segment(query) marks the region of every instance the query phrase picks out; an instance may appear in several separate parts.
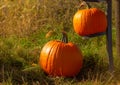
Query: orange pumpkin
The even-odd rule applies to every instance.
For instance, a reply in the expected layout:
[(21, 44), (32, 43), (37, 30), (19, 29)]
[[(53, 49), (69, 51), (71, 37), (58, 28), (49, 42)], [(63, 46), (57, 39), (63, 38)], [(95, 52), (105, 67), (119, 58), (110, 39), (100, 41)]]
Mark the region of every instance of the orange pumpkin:
[(62, 41), (54, 40), (49, 42), (42, 48), (39, 60), (39, 63), (41, 67), (44, 71), (50, 75), (55, 76), (74, 76), (78, 74), (79, 73), (82, 66), (82, 62), (83, 62), (82, 58), (82, 54), (80, 50), (77, 46), (70, 42), (67, 42), (66, 34), (64, 33), (62, 34), (64, 35)]
[(76, 33), (82, 36), (85, 36), (97, 33), (105, 32), (107, 27), (107, 18), (104, 12), (96, 8), (89, 8), (91, 9), (86, 9), (78, 10), (75, 14), (73, 18), (73, 26)]

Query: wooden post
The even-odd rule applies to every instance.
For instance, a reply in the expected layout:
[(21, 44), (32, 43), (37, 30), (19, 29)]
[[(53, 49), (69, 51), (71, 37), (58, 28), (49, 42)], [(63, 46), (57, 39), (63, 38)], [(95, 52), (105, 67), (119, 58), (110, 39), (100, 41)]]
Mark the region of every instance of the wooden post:
[(106, 41), (107, 39), (107, 50), (109, 58), (109, 62), (110, 66), (109, 64), (110, 71), (112, 74), (114, 70), (113, 59), (112, 45), (112, 0), (107, 0), (107, 16), (108, 22), (108, 26), (106, 34), (106, 39), (107, 37)]

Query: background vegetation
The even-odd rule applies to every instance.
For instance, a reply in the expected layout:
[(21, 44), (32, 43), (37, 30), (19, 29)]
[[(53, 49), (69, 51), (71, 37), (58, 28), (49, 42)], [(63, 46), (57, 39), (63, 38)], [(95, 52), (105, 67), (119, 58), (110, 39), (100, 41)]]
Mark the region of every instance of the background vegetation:
[[(72, 22), (72, 20), (73, 16), (78, 9), (80, 9), (79, 6), (80, 1), (76, 0), (72, 1), (73, 0), (0, 0), (0, 84), (3, 85), (78, 85), (119, 85), (120, 77), (120, 62), (118, 58), (116, 56), (116, 39), (116, 29), (114, 29), (115, 20), (114, 19), (114, 9), (113, 12), (113, 52), (114, 56), (115, 72), (114, 71), (115, 76), (114, 76), (110, 73), (109, 72), (109, 67), (108, 58), (106, 50), (106, 36), (102, 36), (89, 39), (84, 39), (76, 34), (73, 29)], [(68, 35), (70, 41), (76, 44), (81, 50), (84, 56), (84, 62), (83, 67), (80, 73), (75, 77), (70, 78), (62, 77), (52, 77), (44, 73), (43, 71), (38, 64), (40, 51), (44, 44), (51, 40), (57, 39), (57, 40), (61, 39), (61, 30), (64, 30), (63, 29), (67, 31)], [(106, 6), (105, 2), (101, 2), (103, 3), (90, 3), (93, 7), (97, 7), (104, 11), (106, 14)], [(52, 35), (46, 38), (46, 34), (51, 31), (52, 31)]]

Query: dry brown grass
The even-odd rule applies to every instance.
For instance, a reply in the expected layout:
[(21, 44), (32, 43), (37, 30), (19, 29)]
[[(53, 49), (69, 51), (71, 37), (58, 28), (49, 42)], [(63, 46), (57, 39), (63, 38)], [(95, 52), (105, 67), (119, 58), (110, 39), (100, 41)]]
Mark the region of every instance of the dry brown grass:
[[(55, 26), (63, 25), (64, 23), (69, 27), (68, 25), (70, 25), (72, 20), (72, 16), (76, 10), (76, 6), (78, 2), (77, 0), (73, 1), (67, 1), (69, 0), (64, 1), (58, 0), (17, 0), (0, 0), (0, 35), (2, 36), (14, 34), (21, 36), (28, 35), (38, 30), (39, 29), (44, 29), (44, 26), (48, 26), (48, 29), (55, 29)], [(56, 24), (58, 25), (55, 25)]]
[[(0, 34), (1, 36), (12, 35), (10, 34), (15, 35), (13, 34), (20, 36), (30, 35), (31, 33), (35, 32), (40, 29), (58, 29), (62, 30), (61, 29), (65, 28), (65, 30), (69, 30), (72, 26), (72, 20), (73, 16), (75, 13), (79, 8), (80, 1), (78, 0), (73, 0), (75, 1), (69, 0), (63, 0), (65, 1), (59, 0), (0, 0)], [(105, 7), (105, 4), (101, 3), (101, 4), (92, 3), (92, 6), (101, 7), (104, 11)]]

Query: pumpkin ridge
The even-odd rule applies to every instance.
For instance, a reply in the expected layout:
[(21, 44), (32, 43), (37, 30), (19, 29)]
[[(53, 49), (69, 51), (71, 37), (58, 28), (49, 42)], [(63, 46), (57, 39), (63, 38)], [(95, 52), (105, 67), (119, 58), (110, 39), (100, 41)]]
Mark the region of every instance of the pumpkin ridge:
[[(53, 59), (54, 60), (55, 57), (52, 57), (56, 55), (56, 50), (53, 49), (56, 49), (58, 43), (59, 45), (59, 42), (57, 41), (53, 43), (53, 46), (51, 46), (51, 50), (49, 56), (47, 57), (51, 58), (49, 60), (50, 62), (53, 61), (53, 62), (52, 64), (51, 62), (50, 65), (49, 69), (50, 67), (50, 73), (52, 73), (54, 69), (53, 66), (54, 68), (54, 63)], [(56, 64), (56, 63), (55, 62), (55, 64)]]
[[(56, 43), (56, 48), (53, 49), (58, 49), (54, 51), (54, 57), (53, 57), (53, 68), (52, 69), (53, 71), (52, 72), (57, 73), (59, 69), (56, 69), (56, 68), (58, 68), (57, 63), (58, 63), (58, 61), (57, 62), (55, 62), (57, 59), (59, 55), (59, 50), (61, 47), (60, 47), (62, 43)], [(56, 74), (54, 74), (55, 76)], [(55, 69), (56, 69), (56, 70)]]
[(61, 60), (61, 64), (59, 70), (60, 75), (63, 75), (64, 74), (63, 71), (64, 62), (63, 64), (64, 57), (61, 57), (63, 56), (62, 53), (63, 55), (64, 44), (62, 43), (60, 43), (59, 52), (59, 54), (57, 55), (61, 56), (60, 60)]
[[(42, 48), (39, 60), (40, 60), (39, 64), (40, 63), (41, 66), (42, 64), (42, 68), (45, 69), (47, 69), (48, 65), (47, 67), (48, 63), (48, 61), (49, 57), (46, 58), (48, 59), (45, 59), (45, 63), (46, 61), (45, 66), (41, 60), (41, 56), (43, 56), (42, 50), (44, 52), (47, 48), (45, 47), (49, 46), (51, 49), (50, 45), (53, 41), (48, 42), (50, 43), (45, 44), (44, 48)], [(50, 51), (49, 53), (45, 56), (48, 56), (49, 55)], [(50, 49), (49, 48), (49, 50), (50, 50)], [(45, 54), (46, 54), (46, 53), (45, 52)], [(43, 67), (44, 67), (45, 68), (43, 68)]]
[[(51, 70), (50, 68), (52, 67), (49, 65), (49, 60), (51, 60), (50, 55), (51, 51), (52, 52), (51, 48), (52, 49), (56, 43), (56, 41), (52, 41), (52, 42), (47, 45), (47, 46), (50, 45), (50, 51), (49, 51), (46, 63), (46, 67), (44, 68)], [(51, 45), (52, 45), (52, 46), (51, 47)]]

